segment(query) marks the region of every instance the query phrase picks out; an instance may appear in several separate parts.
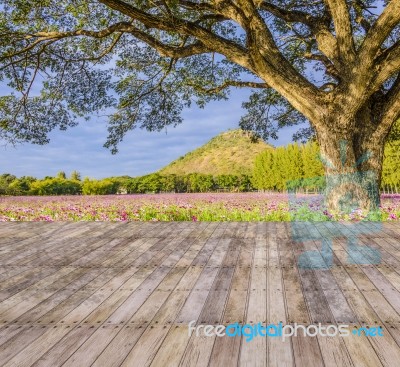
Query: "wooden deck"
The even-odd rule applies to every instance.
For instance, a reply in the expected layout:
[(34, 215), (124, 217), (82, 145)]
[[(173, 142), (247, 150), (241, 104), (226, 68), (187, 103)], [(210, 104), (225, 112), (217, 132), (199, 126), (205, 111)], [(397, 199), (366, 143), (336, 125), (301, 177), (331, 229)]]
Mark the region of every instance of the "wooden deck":
[[(317, 236), (326, 237), (338, 230), (338, 224), (326, 223), (296, 227), (296, 232), (304, 230), (311, 241), (296, 242), (293, 238), (291, 223), (216, 223), (196, 222), (107, 223), (93, 222), (65, 223), (0, 223), (0, 366), (68, 366), (75, 367), (98, 366), (306, 366), (399, 366), (400, 355), (400, 223), (385, 223), (383, 228), (361, 237), (361, 242), (380, 250), (381, 264), (367, 265), (349, 263), (349, 251), (343, 237), (333, 241), (333, 265), (326, 270), (300, 269), (296, 261), (304, 251), (321, 249)], [(258, 337), (247, 343), (243, 337), (211, 337), (188, 335), (188, 323), (193, 320), (205, 324), (253, 323), (349, 324), (356, 327), (361, 325), (382, 326), (384, 337), (351, 336), (347, 337), (293, 337), (283, 342), (278, 338)]]

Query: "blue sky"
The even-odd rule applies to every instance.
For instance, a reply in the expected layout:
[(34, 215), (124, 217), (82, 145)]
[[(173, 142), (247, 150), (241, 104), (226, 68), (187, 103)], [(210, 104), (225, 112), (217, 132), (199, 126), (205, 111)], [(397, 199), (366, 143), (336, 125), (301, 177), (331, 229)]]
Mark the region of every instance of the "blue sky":
[[(122, 175), (137, 176), (156, 171), (175, 159), (200, 146), (219, 133), (230, 129), (237, 128), (240, 117), (244, 112), (241, 107), (242, 101), (246, 100), (249, 94), (248, 90), (234, 90), (229, 101), (214, 102), (201, 109), (194, 107), (184, 111), (184, 122), (176, 128), (169, 128), (161, 132), (149, 132), (139, 129), (131, 131), (119, 147), (119, 153), (112, 155), (109, 150), (103, 147), (107, 134), (107, 123), (105, 119), (99, 120), (94, 118), (66, 131), (56, 130), (50, 134), (51, 142), (43, 146), (28, 144), (0, 147), (0, 173), (11, 173), (17, 176), (28, 175), (40, 178), (47, 175), (52, 176), (59, 171), (64, 171), (69, 175), (71, 171), (76, 170), (80, 172), (83, 177), (101, 178)], [(291, 141), (293, 131), (297, 128), (287, 128), (281, 131), (279, 140), (270, 142), (275, 145), (285, 144)]]

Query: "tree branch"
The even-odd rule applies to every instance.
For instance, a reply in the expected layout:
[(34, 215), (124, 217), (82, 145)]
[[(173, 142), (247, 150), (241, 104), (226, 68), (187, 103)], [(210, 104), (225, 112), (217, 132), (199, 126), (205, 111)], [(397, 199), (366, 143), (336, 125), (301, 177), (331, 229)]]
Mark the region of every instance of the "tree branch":
[(363, 10), (367, 10), (367, 6), (365, 6), (361, 0), (355, 0), (355, 2), (353, 5), (354, 10), (356, 14), (356, 16), (355, 21), (359, 24), (361, 25), (365, 32), (367, 32), (370, 30), (371, 26), (371, 24), (365, 18), (362, 13)]
[[(53, 42), (64, 38), (80, 36), (87, 36), (95, 38), (103, 38), (108, 36), (116, 32), (124, 32), (129, 31), (131, 24), (127, 22), (120, 22), (112, 25), (100, 31), (80, 30), (69, 31), (63, 32), (38, 32), (26, 35), (25, 35), (24, 39), (28, 40), (35, 39), (32, 43), (25, 47), (19, 50), (7, 55), (0, 57), (0, 61), (26, 53), (33, 49), (38, 45), (44, 42), (48, 41)], [(18, 37), (18, 32), (14, 34)]]
[(145, 12), (131, 5), (120, 0), (98, 0), (99, 2), (140, 22), (147, 27), (166, 31), (194, 36), (207, 47), (216, 51), (224, 55), (240, 65), (250, 69), (252, 68), (246, 49), (240, 45), (232, 41), (219, 36), (197, 24), (171, 16), (167, 18), (162, 18)]
[(267, 25), (254, 4), (245, 0), (237, 0), (243, 13), (245, 20), (242, 26), (246, 32), (248, 44), (249, 53), (258, 74), (265, 82), (285, 97), (295, 108), (306, 116), (310, 120), (315, 120), (315, 115), (322, 105), (323, 105), (325, 94), (301, 75), (283, 55), (275, 43), (272, 34)]
[(298, 22), (306, 25), (311, 28), (315, 26), (315, 24), (319, 22), (320, 18), (315, 17), (305, 12), (294, 10), (290, 11), (279, 7), (269, 2), (264, 1), (260, 4), (260, 8), (287, 22), (292, 23)]
[(233, 81), (229, 80), (231, 81), (226, 81), (221, 85), (214, 88), (207, 89), (199, 86), (193, 85), (191, 85), (191, 86), (204, 93), (208, 94), (212, 94), (221, 92), (221, 91), (230, 87), (236, 87), (240, 88), (244, 87), (255, 88), (264, 89), (269, 88), (269, 85), (265, 83), (261, 83), (246, 81)]
[(238, 22), (246, 30), (251, 49), (247, 49), (232, 41), (219, 36), (195, 23), (169, 16), (164, 18), (147, 13), (121, 0), (98, 0), (103, 4), (140, 22), (146, 27), (193, 36), (207, 48), (223, 55), (232, 61), (259, 75), (265, 82), (278, 91), (309, 118), (313, 118), (316, 110), (320, 108), (324, 94), (316, 87), (295, 70), (293, 66), (281, 54), (274, 41), (270, 31), (252, 2), (239, 0), (238, 5), (221, 1), (216, 1), (214, 6), (219, 14), (229, 17)]
[(338, 63), (338, 50), (337, 41), (329, 30), (330, 16), (327, 15), (328, 11), (321, 17), (315, 17), (305, 12), (293, 10), (290, 11), (265, 1), (261, 3), (260, 8), (289, 23), (301, 23), (309, 27), (312, 35), (314, 35), (317, 41), (318, 49), (325, 55), (335, 63)]
[(400, 39), (392, 46), (384, 51), (379, 57), (376, 63), (377, 67), (377, 72), (375, 77), (373, 83), (374, 88), (378, 88), (388, 79), (394, 74), (400, 70)]
[[(96, 38), (104, 38), (116, 32), (127, 33), (131, 34), (138, 39), (146, 43), (157, 50), (161, 56), (175, 58), (182, 58), (211, 51), (200, 42), (197, 42), (183, 47), (168, 45), (161, 42), (154, 37), (142, 31), (135, 27), (130, 23), (126, 22), (119, 22), (101, 31), (79, 30), (63, 32), (38, 32), (27, 36), (25, 39), (38, 38), (28, 46), (12, 54), (1, 57), (0, 61), (12, 57), (18, 56), (31, 50), (36, 46), (43, 42), (49, 41), (53, 42), (64, 38), (84, 36)], [(100, 56), (93, 58), (87, 58), (84, 60), (97, 60), (111, 51), (120, 38), (118, 36), (113, 42)]]
[(338, 71), (334, 65), (329, 58), (322, 54), (314, 54), (310, 52), (304, 53), (304, 57), (311, 60), (315, 60), (320, 62), (325, 66), (327, 73), (336, 79), (340, 81), (341, 79), (340, 73)]
[(400, 118), (400, 74), (399, 74), (391, 89), (387, 93), (385, 97), (385, 103), (383, 107), (382, 114), (381, 122), (378, 127), (374, 134), (376, 137), (385, 136), (389, 133), (391, 127), (396, 120)]
[(347, 5), (345, 0), (324, 0), (328, 6), (332, 15), (333, 20), (334, 24), (338, 47), (340, 54), (340, 58), (344, 66), (349, 64), (353, 62), (355, 58), (355, 49), (349, 12)]
[(369, 30), (361, 46), (359, 54), (359, 63), (364, 65), (363, 71), (371, 66), (373, 61), (379, 52), (382, 45), (393, 29), (400, 21), (400, 0), (391, 0), (385, 8), (379, 17)]

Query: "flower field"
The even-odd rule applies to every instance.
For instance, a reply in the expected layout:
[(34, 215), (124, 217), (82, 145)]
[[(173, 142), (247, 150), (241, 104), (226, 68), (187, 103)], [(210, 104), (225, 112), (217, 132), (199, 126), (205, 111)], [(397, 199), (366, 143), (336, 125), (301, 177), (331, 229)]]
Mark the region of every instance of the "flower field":
[[(330, 214), (323, 206), (322, 196), (307, 195), (291, 197), (286, 194), (247, 193), (208, 193), (206, 194), (165, 194), (123, 195), (97, 196), (44, 196), (0, 197), (0, 221), (275, 221), (308, 220), (324, 221), (329, 220), (358, 220), (363, 219), (363, 214), (356, 210), (350, 213), (339, 215)], [(382, 197), (381, 211), (383, 220), (398, 220), (400, 216), (400, 195), (388, 195)]]

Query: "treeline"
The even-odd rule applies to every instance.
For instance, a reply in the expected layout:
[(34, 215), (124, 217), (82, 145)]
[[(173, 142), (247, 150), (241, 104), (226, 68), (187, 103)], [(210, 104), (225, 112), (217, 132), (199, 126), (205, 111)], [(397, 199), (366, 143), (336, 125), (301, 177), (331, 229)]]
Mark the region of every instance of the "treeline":
[[(314, 141), (303, 145), (293, 144), (273, 149), (268, 149), (257, 156), (254, 163), (253, 175), (211, 175), (194, 173), (182, 176), (173, 174), (163, 175), (155, 173), (133, 178), (128, 176), (106, 178), (101, 180), (81, 179), (80, 173), (74, 170), (68, 178), (64, 172), (60, 172), (54, 177), (48, 176), (40, 180), (30, 176), (17, 177), (10, 174), (0, 174), (0, 195), (95, 195), (149, 193), (171, 192), (184, 193), (225, 191), (232, 192), (240, 192), (256, 190), (281, 191), (292, 190), (310, 192), (320, 192), (325, 188), (324, 167), (319, 158), (319, 147)], [(400, 186), (400, 140), (393, 140), (386, 144), (382, 176), (382, 191), (388, 193), (399, 192)]]
[[(325, 188), (324, 167), (319, 157), (319, 148), (317, 142), (309, 142), (302, 145), (294, 144), (267, 150), (259, 154), (255, 160), (252, 183), (255, 188), (262, 190), (281, 191), (292, 190), (308, 192), (320, 192)], [(381, 186), (382, 192), (399, 192), (400, 184), (400, 140), (388, 142), (385, 147)]]
[(101, 180), (94, 180), (87, 178), (81, 180), (79, 172), (74, 171), (68, 179), (64, 172), (60, 172), (54, 177), (46, 177), (40, 180), (30, 176), (24, 176), (19, 178), (10, 174), (4, 174), (0, 175), (0, 195), (98, 195), (173, 192), (185, 193), (194, 192), (207, 192), (218, 191), (239, 192), (252, 190), (251, 177), (244, 175), (221, 175), (215, 176), (195, 173), (182, 176), (178, 176), (173, 174), (163, 175), (156, 173), (134, 178), (127, 176), (106, 178)]

